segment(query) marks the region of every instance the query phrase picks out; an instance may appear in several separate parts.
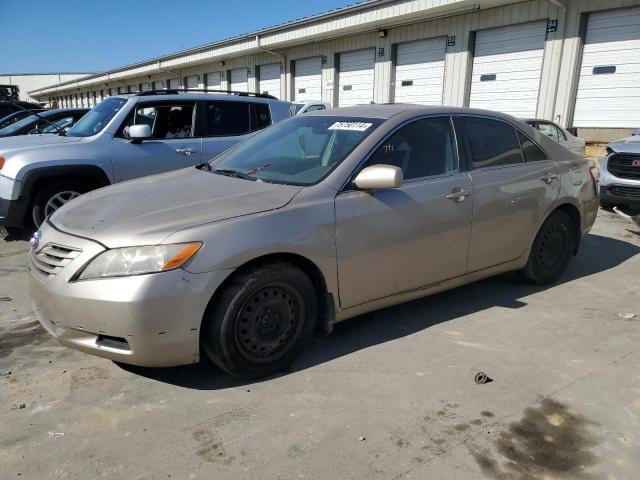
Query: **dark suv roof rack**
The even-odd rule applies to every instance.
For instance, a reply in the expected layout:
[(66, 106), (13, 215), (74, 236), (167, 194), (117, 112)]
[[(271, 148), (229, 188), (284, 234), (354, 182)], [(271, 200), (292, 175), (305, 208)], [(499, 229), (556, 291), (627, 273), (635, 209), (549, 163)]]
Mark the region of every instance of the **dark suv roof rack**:
[(207, 89), (162, 89), (160, 90), (152, 90), (134, 93), (135, 96), (164, 95), (183, 93), (222, 93), (230, 95), (245, 96), (277, 100), (277, 98), (271, 95), (267, 94), (250, 92), (232, 91), (227, 90)]

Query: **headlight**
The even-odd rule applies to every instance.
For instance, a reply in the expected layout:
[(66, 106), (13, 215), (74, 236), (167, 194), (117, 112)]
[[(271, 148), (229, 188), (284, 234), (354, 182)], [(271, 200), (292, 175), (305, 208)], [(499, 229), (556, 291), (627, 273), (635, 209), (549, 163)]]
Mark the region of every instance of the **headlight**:
[(79, 280), (121, 276), (128, 276), (160, 272), (174, 269), (179, 267), (189, 260), (201, 248), (202, 243), (196, 242), (195, 243), (164, 245), (120, 248), (105, 251), (90, 261), (77, 278)]

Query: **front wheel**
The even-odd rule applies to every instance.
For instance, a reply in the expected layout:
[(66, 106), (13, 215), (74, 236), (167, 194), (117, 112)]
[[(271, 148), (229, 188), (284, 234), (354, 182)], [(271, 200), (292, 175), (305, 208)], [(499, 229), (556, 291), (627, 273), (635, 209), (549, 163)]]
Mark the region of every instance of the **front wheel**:
[(286, 368), (293, 360), (313, 332), (317, 315), (317, 303), (314, 287), (308, 276), (297, 266), (284, 261), (255, 267), (239, 272), (223, 290), (214, 298), (205, 315), (202, 337), (202, 348), (211, 360), (232, 376), (250, 379), (264, 377)]
[(567, 213), (557, 210), (550, 215), (541, 227), (534, 241), (527, 264), (520, 273), (525, 280), (532, 284), (545, 285), (555, 282), (566, 268), (571, 256), (576, 242), (574, 225), (572, 220)]
[(47, 217), (68, 202), (87, 192), (91, 189), (88, 185), (80, 182), (70, 181), (60, 181), (51, 183), (43, 187), (35, 196), (31, 210), (32, 221), (37, 229)]

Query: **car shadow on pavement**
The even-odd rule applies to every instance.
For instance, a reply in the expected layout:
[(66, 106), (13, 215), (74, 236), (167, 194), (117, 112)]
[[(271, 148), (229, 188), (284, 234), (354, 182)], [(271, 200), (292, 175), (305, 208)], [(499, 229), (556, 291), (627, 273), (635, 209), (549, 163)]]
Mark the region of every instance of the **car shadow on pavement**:
[(527, 303), (523, 299), (532, 294), (560, 286), (565, 283), (611, 269), (640, 253), (640, 246), (624, 241), (597, 235), (588, 235), (584, 240), (579, 255), (573, 258), (559, 282), (549, 286), (537, 286), (521, 283), (514, 273), (505, 274), (417, 300), (365, 314), (338, 324), (330, 335), (318, 332), (289, 369), (277, 375), (255, 381), (243, 381), (231, 377), (207, 360), (190, 366), (166, 368), (146, 368), (122, 365), (125, 370), (155, 380), (187, 388), (210, 390), (232, 388), (269, 380), (318, 365), (369, 347), (398, 339), (459, 317), (472, 314), (493, 307), (500, 307), (516, 309), (526, 307)]

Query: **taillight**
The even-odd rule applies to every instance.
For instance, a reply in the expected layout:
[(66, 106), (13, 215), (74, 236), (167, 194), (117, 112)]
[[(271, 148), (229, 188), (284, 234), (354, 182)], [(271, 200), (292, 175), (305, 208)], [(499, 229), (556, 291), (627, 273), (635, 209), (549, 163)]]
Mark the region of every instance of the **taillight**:
[(589, 170), (590, 175), (593, 183), (596, 185), (599, 183), (600, 170), (596, 167), (591, 167)]
[(2, 156), (0, 156), (0, 169), (1, 171), (5, 163), (5, 158)]

